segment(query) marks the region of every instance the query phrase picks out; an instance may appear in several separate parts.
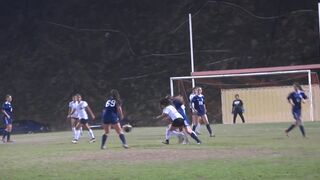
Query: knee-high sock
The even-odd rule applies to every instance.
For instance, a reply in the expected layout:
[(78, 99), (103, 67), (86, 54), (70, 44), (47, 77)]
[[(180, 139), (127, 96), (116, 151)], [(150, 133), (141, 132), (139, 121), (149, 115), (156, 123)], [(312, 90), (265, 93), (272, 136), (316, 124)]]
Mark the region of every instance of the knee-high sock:
[(3, 131), (3, 135), (2, 139), (6, 139), (4, 138), (6, 137), (8, 132), (5, 130)]
[(290, 126), (289, 127), (286, 131), (286, 132), (290, 132), (294, 127), (295, 129), (295, 125), (293, 124)]
[(126, 140), (124, 134), (120, 134), (119, 137), (122, 143), (122, 144), (126, 144)]
[(81, 134), (80, 130), (76, 130), (75, 137), (76, 140), (79, 140), (81, 135)]
[(304, 137), (305, 137), (305, 133), (304, 126), (302, 125), (299, 126), (301, 132), (303, 136)]
[(89, 128), (88, 133), (90, 137), (91, 138), (95, 138), (94, 134), (91, 128), (90, 130)]
[(107, 140), (107, 135), (105, 134), (103, 134), (102, 137), (101, 147), (105, 146), (105, 144)]
[(192, 128), (193, 131), (195, 131), (197, 126), (197, 124), (194, 124)]
[(212, 130), (210, 126), (210, 124), (207, 124), (206, 126), (208, 131), (210, 135), (212, 134)]
[(10, 141), (11, 132), (7, 132), (7, 142)]
[(75, 127), (72, 127), (73, 137), (74, 140), (76, 136), (76, 131)]
[(196, 140), (197, 143), (200, 143), (201, 142), (195, 132), (193, 132), (189, 135), (195, 140)]
[(169, 128), (166, 128), (166, 132), (165, 136), (166, 140), (169, 140), (171, 136), (171, 133), (169, 132)]

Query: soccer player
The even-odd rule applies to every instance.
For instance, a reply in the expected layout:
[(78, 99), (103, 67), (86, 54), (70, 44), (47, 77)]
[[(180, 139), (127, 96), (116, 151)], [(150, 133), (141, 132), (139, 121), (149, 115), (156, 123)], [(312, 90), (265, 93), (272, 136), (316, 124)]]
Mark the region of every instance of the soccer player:
[(294, 83), (293, 87), (294, 89), (294, 91), (288, 95), (287, 99), (288, 101), (292, 106), (292, 111), (293, 117), (295, 120), (295, 121), (289, 128), (285, 130), (286, 135), (288, 136), (288, 133), (297, 126), (299, 126), (301, 132), (303, 137), (307, 137), (306, 136), (304, 128), (301, 117), (301, 101), (303, 104), (308, 97), (305, 94), (302, 88), (298, 83)]
[[(202, 88), (200, 87), (198, 87), (196, 92), (197, 92), (196, 96), (193, 97), (192, 102), (192, 107), (195, 112), (196, 112), (198, 117), (205, 123), (210, 136), (211, 137), (215, 137), (210, 126), (206, 112), (207, 112), (205, 104), (205, 99), (203, 94), (202, 93)], [(193, 131), (195, 131), (197, 124), (196, 124), (194, 125), (193, 126)]]
[(235, 97), (235, 99), (232, 104), (232, 114), (234, 115), (233, 118), (233, 124), (237, 123), (236, 122), (237, 115), (239, 114), (240, 117), (243, 123), (245, 123), (245, 120), (243, 114), (244, 110), (243, 105), (243, 101), (239, 98), (239, 94), (236, 94)]
[(2, 139), (3, 143), (10, 142), (12, 142), (10, 138), (12, 129), (13, 112), (13, 108), (11, 103), (12, 101), (12, 96), (10, 95), (6, 95), (4, 104), (2, 106), (2, 112), (4, 115), (4, 122), (5, 128), (4, 130)]
[[(172, 106), (170, 100), (167, 98), (165, 98), (160, 100), (160, 106), (162, 110), (163, 108), (162, 114), (156, 117), (156, 119), (162, 119), (171, 121), (171, 125), (168, 131), (168, 136), (170, 137), (171, 134), (174, 133), (174, 130), (181, 128), (189, 134), (197, 143), (197, 144), (201, 144), (201, 142), (197, 136), (194, 131), (192, 131), (191, 127), (187, 125), (185, 120), (184, 120), (182, 115), (176, 110), (174, 106)], [(169, 145), (169, 139), (166, 139), (166, 141)]]
[(200, 132), (201, 124), (199, 122), (199, 116), (198, 118), (197, 113), (194, 109), (192, 103), (193, 105), (192, 100), (195, 95), (196, 97), (197, 92), (197, 88), (199, 87), (194, 87), (193, 89), (192, 87), (192, 92), (189, 96), (189, 105), (191, 110), (192, 118), (192, 123), (193, 127), (195, 124), (196, 128), (194, 130), (199, 136)]
[(93, 132), (88, 123), (88, 116), (87, 112), (89, 112), (93, 120), (95, 119), (95, 116), (92, 111), (87, 102), (82, 100), (82, 98), (80, 94), (77, 94), (76, 97), (78, 104), (76, 109), (78, 116), (79, 121), (76, 126), (76, 128), (75, 139), (71, 142), (77, 144), (79, 140), (81, 135), (80, 128), (83, 127), (87, 129), (90, 137), (89, 143), (95, 142), (95, 137)]
[(110, 90), (110, 94), (109, 98), (106, 103), (103, 112), (103, 127), (105, 132), (102, 136), (101, 150), (102, 149), (106, 149), (106, 143), (111, 127), (112, 126), (118, 134), (124, 148), (129, 148), (129, 147), (126, 142), (126, 139), (120, 124), (120, 120), (122, 120), (124, 116), (123, 113), (122, 109), (122, 105), (119, 92), (115, 89)]
[[(182, 116), (185, 122), (185, 124), (186, 126), (190, 126), (190, 121), (187, 115), (186, 115), (184, 99), (183, 98), (181, 95), (177, 95), (179, 96), (172, 97), (172, 103), (176, 109)], [(189, 141), (185, 132), (183, 131), (182, 131), (184, 135), (183, 135), (181, 139), (179, 138), (180, 142), (181, 140), (183, 141), (179, 143), (185, 144), (189, 144)], [(180, 137), (179, 135), (178, 137)]]
[(76, 95), (74, 95), (71, 102), (69, 102), (69, 108), (67, 118), (69, 119), (70, 117), (71, 126), (73, 134), (73, 139), (76, 139), (76, 126), (78, 122), (78, 118), (77, 109), (78, 103)]

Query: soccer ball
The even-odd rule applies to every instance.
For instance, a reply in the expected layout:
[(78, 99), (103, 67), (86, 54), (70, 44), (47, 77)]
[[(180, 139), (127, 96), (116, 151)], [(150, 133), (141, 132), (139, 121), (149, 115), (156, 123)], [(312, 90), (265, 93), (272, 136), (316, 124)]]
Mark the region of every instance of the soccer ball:
[(132, 130), (132, 126), (130, 124), (126, 124), (122, 126), (122, 129), (127, 133), (131, 132)]

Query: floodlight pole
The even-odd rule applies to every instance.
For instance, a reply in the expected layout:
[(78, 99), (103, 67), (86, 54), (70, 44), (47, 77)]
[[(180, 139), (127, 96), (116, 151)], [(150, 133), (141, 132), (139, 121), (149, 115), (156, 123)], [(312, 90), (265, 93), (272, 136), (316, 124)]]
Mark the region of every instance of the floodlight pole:
[[(189, 15), (189, 27), (190, 43), (190, 48), (191, 64), (191, 76), (194, 71), (194, 62), (193, 47), (193, 43), (192, 28), (192, 17), (190, 12)], [(192, 78), (192, 88), (195, 87), (195, 80), (196, 79)]]
[(312, 85), (311, 74), (311, 70), (308, 70), (308, 79), (309, 91), (310, 107), (310, 120), (313, 121), (314, 121), (314, 115), (313, 102), (313, 98)]

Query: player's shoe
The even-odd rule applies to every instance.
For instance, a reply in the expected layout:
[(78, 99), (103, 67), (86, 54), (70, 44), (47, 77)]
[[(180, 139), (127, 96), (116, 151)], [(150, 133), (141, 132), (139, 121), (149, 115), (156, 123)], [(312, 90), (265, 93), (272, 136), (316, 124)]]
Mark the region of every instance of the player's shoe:
[(215, 134), (213, 133), (209, 135), (211, 136), (209, 137), (215, 137)]
[(284, 131), (286, 136), (289, 137), (288, 131), (286, 130)]
[(203, 142), (200, 141), (196, 143), (198, 144), (199, 145)]
[(97, 139), (93, 138), (91, 139), (90, 139), (89, 143), (93, 143), (97, 141), (95, 140)]
[(101, 146), (101, 150), (104, 150), (108, 148), (105, 146)]
[(74, 139), (72, 141), (73, 144), (77, 144), (78, 142), (78, 140)]
[(169, 140), (166, 140), (161, 143), (168, 145), (169, 145)]
[(129, 149), (129, 146), (126, 144), (121, 145), (124, 147), (122, 148)]

